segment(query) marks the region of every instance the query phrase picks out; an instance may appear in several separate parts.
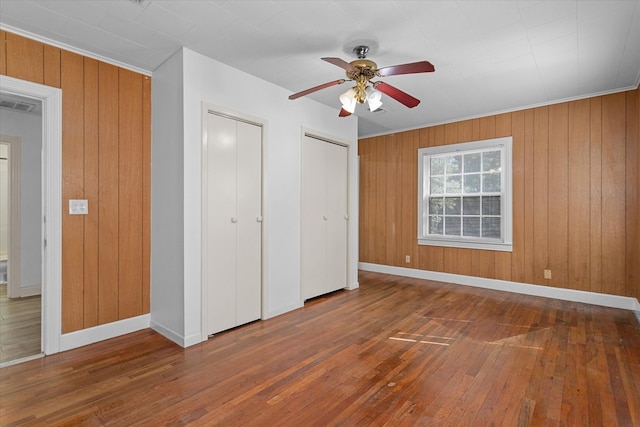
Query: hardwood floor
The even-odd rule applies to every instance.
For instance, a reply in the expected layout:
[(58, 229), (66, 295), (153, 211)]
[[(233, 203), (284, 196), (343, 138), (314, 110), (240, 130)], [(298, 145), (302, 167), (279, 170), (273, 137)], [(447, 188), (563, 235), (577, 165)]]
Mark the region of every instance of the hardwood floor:
[(3, 283), (0, 287), (0, 364), (41, 353), (41, 296), (8, 299), (7, 295), (7, 285)]
[(183, 350), (150, 329), (0, 370), (0, 422), (4, 425), (152, 425), (295, 426), (442, 426), (527, 425), (640, 426), (640, 327), (633, 313), (628, 311), (365, 272), (360, 272), (360, 289), (340, 292), (308, 302), (304, 308), (266, 321), (256, 322), (215, 336), (206, 342)]

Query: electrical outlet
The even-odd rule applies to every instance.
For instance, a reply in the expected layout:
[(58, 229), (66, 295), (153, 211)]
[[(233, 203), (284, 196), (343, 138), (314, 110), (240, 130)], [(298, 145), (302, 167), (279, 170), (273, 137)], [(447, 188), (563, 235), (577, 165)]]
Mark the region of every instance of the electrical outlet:
[(550, 280), (552, 278), (551, 271), (552, 270), (545, 269), (544, 272), (544, 279)]
[(406, 255), (405, 258), (405, 263), (409, 263), (411, 262), (410, 255)]

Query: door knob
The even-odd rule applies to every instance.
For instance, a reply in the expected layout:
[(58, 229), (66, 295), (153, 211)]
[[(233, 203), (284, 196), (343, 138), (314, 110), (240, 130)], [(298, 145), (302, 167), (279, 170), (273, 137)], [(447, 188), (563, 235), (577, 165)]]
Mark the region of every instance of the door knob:
[(263, 221), (263, 217), (262, 216), (258, 216), (257, 218), (257, 222), (261, 222)]
[(232, 217), (231, 220), (232, 223), (237, 223), (237, 219), (236, 217)]

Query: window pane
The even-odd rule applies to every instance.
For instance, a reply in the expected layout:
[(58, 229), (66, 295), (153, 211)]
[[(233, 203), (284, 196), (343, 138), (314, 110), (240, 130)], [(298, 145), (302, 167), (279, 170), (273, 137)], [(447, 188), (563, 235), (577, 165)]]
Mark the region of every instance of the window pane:
[(462, 155), (456, 155), (452, 156), (446, 156), (446, 174), (458, 174), (462, 172)]
[(488, 218), (482, 218), (482, 237), (493, 238), (501, 238), (500, 227), (500, 217), (490, 217)]
[(443, 175), (444, 173), (444, 158), (442, 157), (433, 157), (435, 158), (431, 158), (431, 169), (430, 174), (433, 175)]
[(444, 192), (444, 178), (442, 177), (431, 177), (430, 182), (430, 193), (433, 194), (443, 194)]
[(437, 234), (442, 235), (443, 233), (443, 217), (441, 216), (430, 216), (429, 219), (429, 234)]
[(478, 237), (480, 236), (480, 217), (463, 217), (463, 236)]
[(480, 196), (474, 196), (472, 197), (463, 197), (463, 215), (480, 215)]
[(446, 198), (445, 199), (445, 215), (460, 215), (461, 213), (461, 198), (459, 197), (448, 197)]
[(501, 209), (500, 196), (483, 196), (482, 199), (482, 215), (501, 215)]
[(464, 193), (480, 193), (480, 174), (472, 174), (470, 175), (464, 175)]
[(476, 172), (480, 172), (481, 168), (481, 153), (474, 153), (470, 154), (464, 154), (464, 173)]
[(455, 175), (451, 176), (447, 176), (446, 179), (446, 193), (461, 193), (461, 186), (462, 176), (460, 175)]
[(482, 175), (483, 185), (482, 183), (483, 192), (501, 192), (501, 179), (500, 173), (484, 173)]
[(499, 149), (498, 151), (490, 151), (482, 153), (483, 155), (483, 171), (487, 172), (492, 171), (501, 171), (501, 157)]
[(454, 217), (446, 216), (445, 219), (445, 235), (454, 235), (459, 236), (461, 233), (461, 226), (460, 217)]
[(429, 214), (433, 215), (436, 214), (442, 215), (443, 213), (444, 198), (440, 197), (433, 197), (429, 199)]

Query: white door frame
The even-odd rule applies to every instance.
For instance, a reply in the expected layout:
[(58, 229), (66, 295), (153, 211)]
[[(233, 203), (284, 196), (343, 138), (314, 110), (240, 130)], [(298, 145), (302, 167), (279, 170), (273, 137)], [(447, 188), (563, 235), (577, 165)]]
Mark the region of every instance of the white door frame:
[(267, 122), (265, 120), (202, 101), (202, 164), (201, 181), (202, 185), (201, 196), (202, 213), (201, 222), (201, 341), (206, 341), (208, 337), (208, 289), (206, 285), (208, 281), (208, 269), (206, 263), (208, 252), (208, 243), (206, 237), (208, 228), (207, 213), (207, 188), (208, 114), (216, 114), (236, 120), (255, 124), (262, 128), (261, 140), (262, 146), (262, 224), (261, 247), (262, 266), (261, 287), (261, 319), (266, 319), (268, 311), (267, 256), (267, 229), (266, 190), (267, 164), (266, 160), (267, 156), (266, 149)]
[(10, 298), (17, 298), (22, 296), (20, 290), (20, 251), (21, 229), (21, 179), (21, 161), (20, 138), (15, 136), (0, 135), (0, 142), (8, 147), (8, 176), (9, 182), (8, 189), (9, 193), (8, 204), (8, 214), (7, 279), (7, 296)]
[(42, 349), (45, 355), (57, 353), (60, 347), (61, 327), (61, 257), (62, 253), (61, 232), (62, 203), (61, 180), (62, 151), (61, 142), (62, 114), (62, 90), (57, 88), (29, 82), (6, 76), (0, 74), (0, 85), (2, 92), (32, 98), (42, 102), (42, 119), (43, 123), (42, 146), (42, 235), (44, 240), (41, 251), (42, 255)]

